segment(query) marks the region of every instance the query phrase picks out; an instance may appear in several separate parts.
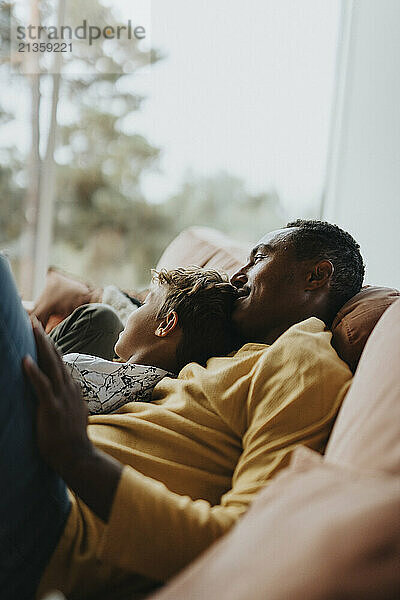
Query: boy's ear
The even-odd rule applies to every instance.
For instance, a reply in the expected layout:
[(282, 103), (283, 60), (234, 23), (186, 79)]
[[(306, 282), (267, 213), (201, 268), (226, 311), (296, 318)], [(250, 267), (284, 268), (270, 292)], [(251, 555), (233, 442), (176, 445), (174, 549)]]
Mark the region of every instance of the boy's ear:
[(171, 334), (175, 330), (178, 325), (178, 316), (176, 311), (170, 311), (166, 316), (160, 323), (155, 331), (155, 335), (159, 337), (165, 337)]

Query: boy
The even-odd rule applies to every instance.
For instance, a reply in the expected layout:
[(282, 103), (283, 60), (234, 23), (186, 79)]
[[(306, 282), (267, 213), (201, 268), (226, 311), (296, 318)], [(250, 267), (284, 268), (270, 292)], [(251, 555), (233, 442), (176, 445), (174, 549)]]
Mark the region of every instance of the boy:
[(103, 414), (113, 412), (131, 400), (149, 401), (156, 384), (165, 376), (174, 377), (188, 362), (197, 362), (204, 365), (210, 356), (224, 356), (233, 350), (235, 346), (233, 330), (230, 319), (233, 303), (237, 296), (236, 289), (228, 281), (228, 277), (213, 270), (206, 270), (192, 267), (185, 269), (154, 271), (150, 291), (143, 305), (132, 313), (115, 346), (115, 352), (124, 362), (113, 362), (92, 356), (74, 353), (65, 355), (63, 359), (75, 379), (81, 387), (83, 398), (87, 400), (90, 414)]

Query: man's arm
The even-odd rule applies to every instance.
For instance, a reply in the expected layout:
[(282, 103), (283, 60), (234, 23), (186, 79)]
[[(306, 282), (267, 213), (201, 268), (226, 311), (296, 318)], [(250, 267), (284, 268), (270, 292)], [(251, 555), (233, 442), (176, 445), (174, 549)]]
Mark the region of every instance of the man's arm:
[(37, 416), (37, 441), (40, 453), (44, 459), (64, 480), (67, 484), (103, 521), (107, 522), (115, 494), (122, 473), (123, 465), (94, 447), (87, 434), (87, 405), (82, 400), (79, 384), (75, 383), (67, 371), (60, 356), (38, 321), (33, 319), (33, 329), (36, 341), (40, 369), (30, 356), (25, 357), (23, 363), (25, 371), (35, 390), (38, 399)]
[[(236, 511), (228, 511), (220, 507), (212, 507), (204, 500), (193, 500), (170, 491), (163, 484), (128, 467), (123, 468), (121, 463), (97, 449), (87, 436), (87, 405), (82, 400), (79, 385), (73, 381), (51, 340), (46, 336), (40, 323), (33, 318), (33, 329), (37, 347), (39, 367), (28, 355), (23, 360), (24, 370), (35, 390), (38, 399), (37, 416), (37, 443), (42, 457), (64, 480), (72, 491), (76, 493), (92, 511), (106, 523), (106, 534), (100, 542), (98, 552), (108, 563), (161, 580), (166, 578), (184, 566), (227, 530), (237, 518)], [(146, 546), (152, 547), (151, 552), (142, 549)]]

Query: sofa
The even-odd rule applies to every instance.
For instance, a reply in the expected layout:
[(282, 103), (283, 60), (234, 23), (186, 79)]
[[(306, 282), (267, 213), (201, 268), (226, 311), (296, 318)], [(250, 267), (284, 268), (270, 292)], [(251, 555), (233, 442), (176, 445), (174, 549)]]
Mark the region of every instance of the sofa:
[[(275, 476), (259, 495), (247, 513), (232, 530), (161, 589), (151, 596), (152, 600), (225, 600), (352, 599), (356, 600), (400, 598), (400, 313), (399, 291), (388, 288), (366, 287), (342, 307), (332, 325), (332, 345), (355, 374), (335, 424), (324, 457), (304, 447), (297, 448), (288, 467)], [(249, 252), (249, 244), (236, 243), (221, 233), (207, 228), (193, 227), (183, 232), (167, 247), (156, 268), (173, 268), (190, 264), (221, 269), (231, 274), (244, 263)]]

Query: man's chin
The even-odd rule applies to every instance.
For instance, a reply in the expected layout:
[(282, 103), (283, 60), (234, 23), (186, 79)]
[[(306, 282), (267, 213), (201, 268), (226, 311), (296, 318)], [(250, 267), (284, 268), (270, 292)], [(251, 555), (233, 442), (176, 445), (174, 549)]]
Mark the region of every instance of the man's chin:
[(248, 297), (244, 297), (236, 302), (232, 314), (232, 321), (236, 331), (242, 343), (245, 343), (255, 341), (259, 332), (254, 330), (253, 322), (254, 316)]
[(245, 321), (245, 314), (246, 312), (245, 307), (242, 306), (240, 302), (236, 302), (233, 310), (231, 318), (233, 323), (238, 331), (241, 331), (243, 322)]

